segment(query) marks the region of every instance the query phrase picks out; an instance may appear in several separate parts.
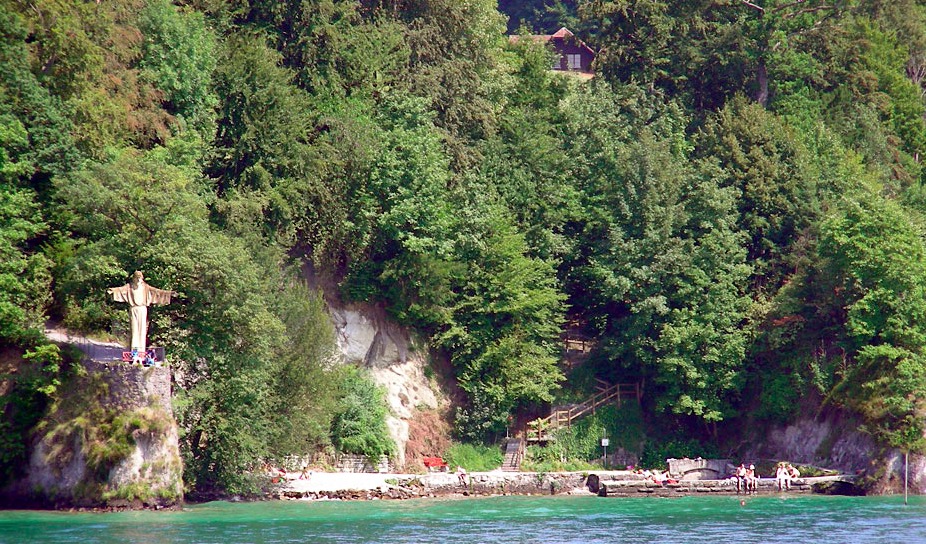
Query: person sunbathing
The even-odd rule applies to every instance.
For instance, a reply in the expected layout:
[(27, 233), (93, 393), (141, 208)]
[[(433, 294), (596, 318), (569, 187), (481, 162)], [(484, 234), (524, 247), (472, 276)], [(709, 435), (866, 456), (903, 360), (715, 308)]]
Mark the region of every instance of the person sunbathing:
[(652, 475), (653, 482), (663, 486), (667, 484), (674, 484), (678, 482), (676, 479), (671, 478), (667, 472), (663, 472), (659, 470), (655, 470)]

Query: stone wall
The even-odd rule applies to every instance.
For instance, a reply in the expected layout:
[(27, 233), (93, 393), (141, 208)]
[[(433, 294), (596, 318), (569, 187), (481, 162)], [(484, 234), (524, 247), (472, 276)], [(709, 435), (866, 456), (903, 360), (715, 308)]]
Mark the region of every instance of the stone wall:
[(669, 473), (674, 478), (685, 481), (704, 480), (713, 480), (722, 479), (730, 475), (728, 468), (731, 462), (727, 459), (704, 459), (700, 458), (692, 459), (687, 458), (679, 459), (671, 458), (667, 460)]
[[(58, 411), (47, 416), (46, 434), (38, 437), (32, 449), (27, 479), (20, 484), (19, 493), (32, 499), (57, 506), (80, 505), (164, 505), (182, 501), (183, 487), (177, 425), (172, 413), (170, 372), (168, 367), (141, 367), (118, 362), (88, 362), (84, 363), (87, 375), (76, 375), (74, 383), (64, 384), (60, 391), (71, 391), (59, 403)], [(88, 469), (87, 451), (108, 447), (105, 432), (122, 432), (132, 446), (127, 455), (119, 454), (108, 466), (108, 472), (101, 474)], [(101, 424), (117, 421), (126, 426), (112, 425), (110, 431), (101, 431)], [(95, 436), (96, 443), (84, 443), (85, 436)], [(64, 429), (55, 436), (55, 429)], [(92, 413), (82, 413), (87, 408)]]
[(388, 458), (384, 456), (375, 464), (369, 457), (362, 455), (341, 455), (338, 459), (335, 467), (338, 472), (359, 473), (383, 473), (390, 472), (390, 466)]
[[(837, 409), (830, 409), (821, 413), (803, 417), (789, 424), (771, 429), (754, 447), (748, 449), (743, 458), (782, 460), (803, 464), (832, 468), (862, 476), (861, 484), (870, 494), (892, 494), (903, 493), (905, 467), (903, 454), (895, 450), (885, 450), (877, 446), (869, 435), (859, 431), (861, 422), (851, 414)], [(926, 457), (919, 455), (909, 455), (908, 491), (915, 494), (926, 494)]]
[[(745, 494), (745, 488), (738, 487), (735, 477), (717, 480), (694, 480), (660, 484), (647, 480), (601, 480), (597, 495), (609, 497), (632, 497), (649, 495), (667, 497), (691, 494), (707, 494), (730, 495)], [(776, 478), (760, 478), (757, 482), (757, 488), (748, 493), (765, 495), (782, 493), (801, 494), (812, 493), (846, 495), (861, 495), (864, 491), (857, 486), (854, 477), (842, 475), (838, 476), (806, 477), (792, 479), (788, 490), (778, 490)]]
[(108, 385), (108, 406), (127, 411), (144, 407), (159, 407), (172, 416), (170, 368), (166, 366), (159, 366), (146, 367), (119, 362), (84, 361), (84, 366), (89, 373), (99, 374)]
[(757, 441), (756, 445), (744, 454), (744, 458), (769, 459), (779, 459), (804, 464), (836, 468), (845, 472), (853, 472), (870, 468), (872, 453), (878, 449), (869, 435), (857, 431), (861, 422), (847, 414), (838, 410), (831, 410), (823, 414), (804, 417), (784, 426), (773, 428)]

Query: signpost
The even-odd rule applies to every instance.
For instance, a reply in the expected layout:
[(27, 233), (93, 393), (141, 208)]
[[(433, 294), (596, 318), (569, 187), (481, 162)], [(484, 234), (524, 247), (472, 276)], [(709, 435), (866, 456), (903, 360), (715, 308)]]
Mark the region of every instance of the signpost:
[(605, 437), (601, 439), (601, 445), (603, 448), (603, 464), (606, 468), (607, 466), (607, 448), (609, 444), (609, 438)]

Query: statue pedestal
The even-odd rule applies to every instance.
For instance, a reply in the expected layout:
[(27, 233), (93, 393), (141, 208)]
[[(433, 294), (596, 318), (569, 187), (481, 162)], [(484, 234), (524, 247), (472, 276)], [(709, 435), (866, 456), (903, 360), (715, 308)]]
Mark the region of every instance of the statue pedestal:
[(75, 375), (59, 387), (62, 397), (45, 419), (44, 433), (34, 444), (25, 488), (37, 499), (55, 506), (122, 506), (135, 507), (172, 505), (182, 500), (182, 463), (179, 450), (178, 429), (171, 407), (171, 376), (169, 367), (141, 367), (118, 362), (84, 361), (87, 372)]

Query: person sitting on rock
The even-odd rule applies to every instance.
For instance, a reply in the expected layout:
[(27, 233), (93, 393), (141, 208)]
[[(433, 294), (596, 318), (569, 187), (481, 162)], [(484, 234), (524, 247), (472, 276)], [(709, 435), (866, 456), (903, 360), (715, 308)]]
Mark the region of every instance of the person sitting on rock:
[(747, 470), (745, 480), (747, 494), (751, 490), (754, 494), (757, 490), (759, 477), (756, 471), (755, 466), (751, 464)]
[(790, 485), (790, 473), (787, 467), (787, 463), (780, 463), (777, 468), (776, 473), (776, 478), (777, 486), (779, 491), (785, 491), (789, 489)]
[(737, 468), (736, 475), (737, 494), (742, 490), (746, 491), (746, 486), (745, 488), (746, 480), (747, 470), (744, 464), (742, 464)]

